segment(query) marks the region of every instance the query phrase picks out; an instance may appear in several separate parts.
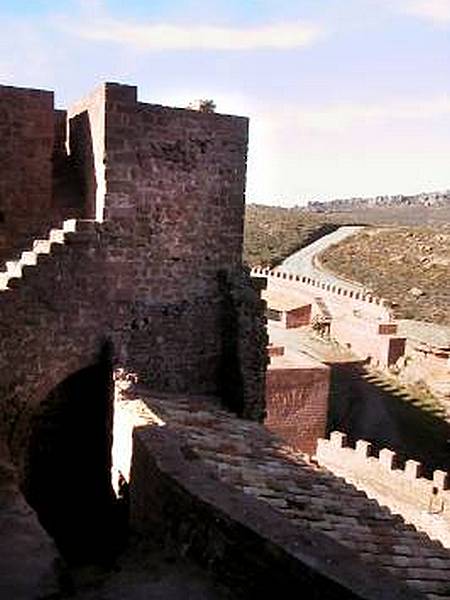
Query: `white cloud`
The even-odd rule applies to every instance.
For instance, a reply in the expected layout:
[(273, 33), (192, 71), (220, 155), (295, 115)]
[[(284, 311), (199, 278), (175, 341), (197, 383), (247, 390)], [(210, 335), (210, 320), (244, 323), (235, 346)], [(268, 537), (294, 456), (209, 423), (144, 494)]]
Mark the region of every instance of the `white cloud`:
[(402, 121), (406, 120), (417, 121), (429, 120), (450, 114), (450, 95), (444, 94), (443, 95), (420, 101), (395, 101), (376, 104), (352, 104), (326, 105), (319, 107), (298, 106), (283, 110), (283, 119), (289, 113), (291, 123), (295, 123), (302, 128), (329, 131), (342, 132), (354, 125), (361, 125), (365, 123), (374, 123), (384, 121)]
[(431, 20), (438, 24), (450, 24), (450, 0), (411, 0), (405, 5), (404, 10), (407, 13), (416, 16)]
[(441, 131), (445, 131), (450, 119), (450, 95), (441, 95), (417, 101), (400, 98), (368, 105), (352, 103), (338, 105), (332, 104), (315, 107), (308, 105), (291, 105), (279, 110), (276, 105), (254, 105), (250, 113), (250, 138), (248, 170), (248, 201), (289, 204), (302, 203), (308, 199), (327, 199), (353, 196), (404, 193), (448, 189), (450, 185), (447, 156), (450, 151), (450, 142)]
[(104, 19), (89, 23), (83, 23), (75, 27), (69, 24), (65, 25), (65, 29), (72, 33), (89, 40), (112, 42), (134, 46), (140, 49), (149, 51), (170, 50), (250, 50), (266, 49), (283, 50), (311, 45), (324, 36), (326, 32), (317, 25), (302, 22), (273, 24), (257, 27), (240, 28), (203, 25), (140, 24), (125, 23), (114, 19)]

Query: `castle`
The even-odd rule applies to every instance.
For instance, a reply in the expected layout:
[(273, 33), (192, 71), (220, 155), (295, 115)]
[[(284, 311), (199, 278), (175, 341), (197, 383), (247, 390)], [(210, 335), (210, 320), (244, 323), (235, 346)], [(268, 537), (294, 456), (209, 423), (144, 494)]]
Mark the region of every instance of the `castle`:
[(245, 118), (139, 103), (135, 86), (106, 84), (66, 112), (53, 110), (53, 93), (0, 86), (0, 258), (6, 265), (0, 276), (0, 533), (0, 588), (4, 598), (58, 597), (58, 581), (54, 567), (59, 552), (74, 558), (110, 544), (116, 492), (129, 485), (131, 527), (140, 534), (173, 545), (224, 580), (239, 598), (291, 597), (294, 590), (308, 598), (362, 598), (380, 600), (450, 597), (448, 550), (417, 531), (263, 427), (267, 357), (264, 306), (259, 293), (264, 284), (253, 282), (241, 263), (248, 122)]

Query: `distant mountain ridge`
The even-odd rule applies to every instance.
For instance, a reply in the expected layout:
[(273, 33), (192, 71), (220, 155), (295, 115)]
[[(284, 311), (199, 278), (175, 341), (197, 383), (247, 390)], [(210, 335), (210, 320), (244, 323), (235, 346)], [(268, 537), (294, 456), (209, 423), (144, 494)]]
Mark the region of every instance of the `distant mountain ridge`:
[(343, 199), (337, 199), (325, 202), (317, 201), (309, 201), (305, 211), (317, 213), (346, 212), (359, 208), (380, 207), (387, 208), (391, 207), (408, 206), (445, 207), (450, 207), (450, 190), (440, 192), (435, 192), (423, 193), (412, 195), (388, 195), (363, 198), (359, 197)]

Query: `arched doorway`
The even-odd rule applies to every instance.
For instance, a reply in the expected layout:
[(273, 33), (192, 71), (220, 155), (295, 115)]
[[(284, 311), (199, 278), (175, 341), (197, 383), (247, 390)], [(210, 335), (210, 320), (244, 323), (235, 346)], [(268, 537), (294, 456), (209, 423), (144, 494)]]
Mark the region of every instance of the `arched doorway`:
[(105, 352), (98, 362), (71, 375), (53, 389), (34, 415), (26, 457), (23, 490), (27, 500), (37, 513), (42, 524), (52, 537), (67, 560), (75, 562), (89, 562), (95, 560), (108, 560), (114, 552), (116, 541), (114, 529), (115, 499), (111, 484), (112, 409), (113, 411), (111, 363)]

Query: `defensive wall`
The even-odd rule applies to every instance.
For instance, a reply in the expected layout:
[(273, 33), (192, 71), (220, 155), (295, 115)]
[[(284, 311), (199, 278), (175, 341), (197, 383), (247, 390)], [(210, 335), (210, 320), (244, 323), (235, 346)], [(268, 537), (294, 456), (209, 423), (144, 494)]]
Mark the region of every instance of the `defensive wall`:
[(361, 309), (370, 310), (370, 313), (381, 319), (390, 320), (391, 314), (387, 301), (385, 300), (363, 292), (358, 292), (349, 287), (332, 284), (311, 277), (293, 274), (276, 268), (272, 270), (268, 268), (253, 267), (251, 271), (251, 275), (266, 277), (271, 281), (286, 282), (294, 282), (299, 289), (309, 290), (314, 294), (313, 288), (320, 291), (321, 295), (335, 299), (337, 301), (344, 298), (351, 303), (355, 309)]
[[(41, 401), (56, 384), (71, 373), (95, 362), (103, 343), (109, 340), (114, 348), (114, 363), (132, 364), (135, 371), (156, 389), (218, 392), (224, 378), (224, 328), (233, 320), (235, 350), (241, 335), (255, 335), (264, 342), (263, 321), (257, 321), (259, 306), (241, 267), (242, 222), (247, 130), (247, 119), (137, 103), (135, 87), (108, 83), (70, 111), (69, 131), (72, 136), (79, 136), (77, 165), (84, 176), (83, 189), (96, 191), (95, 206), (97, 221), (69, 221), (25, 252), (19, 262), (9, 262), (1, 278), (0, 308), (1, 312), (0, 381), (2, 392), (2, 430), (10, 440), (18, 434), (21, 415)], [(244, 392), (261, 396), (265, 369), (261, 365), (260, 375), (250, 376)], [(239, 410), (260, 419), (262, 411), (256, 400)], [(16, 156), (16, 168), (28, 169), (28, 152)], [(245, 360), (244, 348), (235, 360), (236, 380), (245, 380), (236, 361)], [(13, 206), (16, 195), (4, 190), (5, 206)], [(44, 149), (47, 178), (50, 139)], [(51, 94), (43, 94), (46, 110), (51, 108)], [(31, 113), (31, 125), (41, 118)], [(27, 101), (31, 93), (27, 89), (22, 94)], [(259, 363), (264, 365), (264, 346)], [(21, 90), (14, 90), (14, 96), (21, 97)], [(1, 145), (8, 148), (9, 137)], [(9, 232), (8, 220), (2, 225)], [(246, 353), (259, 352), (247, 347)]]
[[(267, 277), (268, 314), (271, 318), (271, 302), (281, 315), (280, 320), (287, 326), (305, 326), (305, 314), (311, 314), (310, 325), (316, 318), (327, 321), (327, 334), (343, 346), (352, 350), (355, 354), (377, 366), (385, 367), (393, 364), (405, 353), (405, 338), (398, 336), (396, 323), (392, 321), (391, 312), (385, 300), (358, 292), (344, 286), (338, 286), (305, 276), (296, 275), (280, 270), (263, 269), (256, 267), (251, 272), (254, 277)], [(295, 301), (297, 297), (297, 310), (299, 314), (295, 313)], [(287, 303), (286, 308), (282, 309), (283, 302)]]
[(318, 439), (325, 435), (328, 412), (328, 402), (330, 379), (330, 368), (323, 364), (310, 358), (303, 354), (286, 351), (281, 347), (269, 347), (270, 362), (268, 366), (266, 377), (266, 417), (264, 423), (269, 430), (275, 433), (287, 444), (310, 455), (314, 454)]
[(433, 542), (361, 492), (283, 443), (259, 424), (236, 419), (208, 398), (179, 395), (169, 397), (152, 393), (133, 382), (133, 376), (123, 372), (116, 386), (114, 470), (130, 482), (131, 516), (133, 527), (191, 556), (229, 584), (238, 597), (253, 598), (278, 594), (288, 598), (302, 589), (308, 598), (427, 598), (434, 600), (436, 593), (447, 598), (449, 553), (440, 543)]
[[(113, 540), (114, 521), (109, 520), (110, 467), (129, 484), (133, 529), (196, 559), (247, 598), (304, 589), (310, 598), (414, 599), (444, 591), (450, 558), (441, 546), (419, 537), (351, 487), (306, 460), (262, 428), (265, 406), (266, 335), (262, 301), (241, 263), (247, 129), (247, 119), (140, 103), (133, 87), (107, 83), (65, 113), (54, 110), (51, 95), (43, 94), (45, 127), (41, 130), (39, 110), (28, 125), (27, 101), (39, 91), (0, 89), (18, 100), (25, 128), (15, 135), (8, 124), (1, 150), (16, 161), (17, 177), (42, 169), (42, 220), (30, 217), (29, 228), (14, 225), (27, 201), (5, 185), (1, 200), (6, 212), (2, 231), (6, 258), (14, 258), (23, 239), (33, 240), (17, 260), (8, 260), (0, 277), (0, 433), (8, 458), (0, 470), (0, 492), (8, 494), (0, 515), (3, 524), (0, 572), (9, 597), (29, 598), (29, 587), (23, 585), (25, 567), (29, 583), (51, 595), (57, 582), (54, 545), (23, 500), (22, 491), (61, 549), (61, 530), (81, 541), (83, 553), (89, 552), (94, 528), (107, 548)], [(27, 154), (27, 134), (35, 125), (41, 143)], [(406, 550), (419, 559), (399, 569)], [(35, 560), (22, 562), (39, 544), (44, 550)], [(78, 217), (57, 225), (73, 209)]]
[(341, 315), (331, 320), (330, 334), (331, 338), (336, 340), (342, 345), (348, 348), (358, 356), (369, 361), (371, 365), (378, 367), (386, 367), (395, 364), (399, 358), (403, 356), (405, 352), (405, 338), (396, 335), (396, 327), (395, 323), (380, 324), (376, 322), (368, 321), (361, 316), (348, 314), (349, 315)]
[[(85, 510), (94, 507), (97, 487), (101, 498), (108, 499), (112, 405), (109, 399), (113, 372), (126, 367), (155, 390), (215, 394), (231, 410), (250, 419), (263, 420), (266, 353), (265, 319), (259, 292), (242, 266), (243, 215), (248, 122), (245, 118), (138, 103), (136, 87), (107, 83), (66, 112), (54, 111), (52, 93), (0, 87), (0, 100), (6, 123), (0, 129), (2, 160), (0, 207), (4, 216), (1, 227), (4, 270), (0, 275), (0, 436), (6, 443), (17, 472), (17, 483), (52, 535), (68, 523), (85, 531), (102, 516), (101, 505), (90, 517)], [(83, 430), (83, 448), (74, 436), (77, 422)], [(84, 219), (65, 219), (73, 208)], [(79, 482), (83, 480), (92, 494), (87, 494)]]
[(441, 541), (444, 546), (450, 549), (450, 481), (448, 473), (435, 469), (432, 480), (422, 476), (422, 466), (418, 461), (408, 460), (401, 466), (398, 456), (392, 450), (384, 448), (375, 457), (370, 443), (364, 440), (357, 440), (355, 447), (348, 446), (346, 434), (339, 432), (331, 432), (329, 439), (319, 439), (315, 456), (318, 464), (330, 469), (334, 474), (346, 480), (395, 513), (402, 515), (406, 522), (412, 523), (418, 529), (427, 533), (430, 537)]
[(1, 152), (0, 169), (0, 196), (2, 200), (0, 216), (0, 258), (5, 259), (9, 252), (22, 248), (25, 242), (34, 238), (39, 231), (51, 222), (52, 172), (52, 161), (54, 129), (53, 93), (36, 90), (21, 90), (9, 87), (0, 87)]
[(66, 111), (54, 110), (54, 94), (49, 91), (0, 86), (0, 137), (1, 141), (0, 180), (0, 261), (16, 257), (35, 238), (48, 234), (51, 227), (65, 219), (76, 217), (85, 217), (81, 201), (82, 192), (78, 184), (77, 165), (68, 155), (66, 145)]

